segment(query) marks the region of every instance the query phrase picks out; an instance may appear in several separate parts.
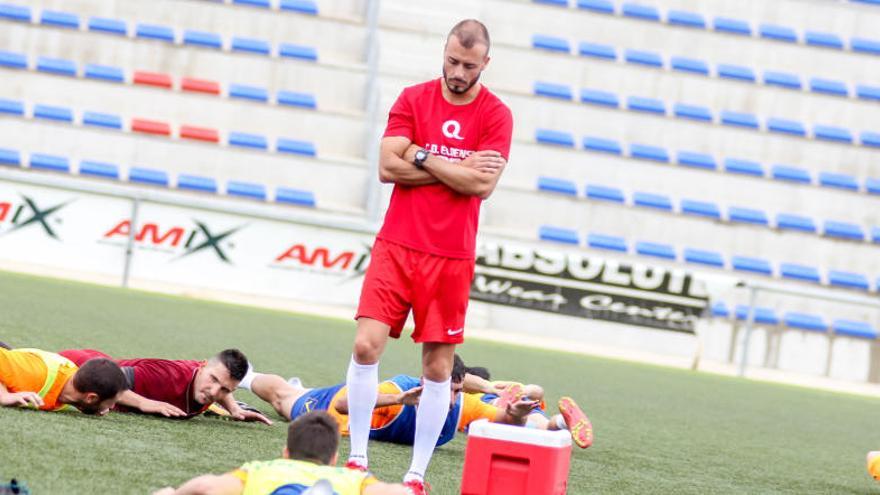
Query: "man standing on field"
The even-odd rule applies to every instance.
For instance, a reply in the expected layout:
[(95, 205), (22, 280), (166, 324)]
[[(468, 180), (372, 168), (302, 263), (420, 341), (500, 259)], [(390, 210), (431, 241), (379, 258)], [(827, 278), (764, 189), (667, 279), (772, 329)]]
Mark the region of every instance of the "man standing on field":
[(412, 463), (403, 481), (417, 494), (425, 493), (423, 477), (449, 410), (451, 373), (456, 344), (462, 344), (469, 290), (474, 270), (476, 233), (481, 202), (491, 195), (508, 160), (513, 123), (510, 110), (478, 80), (489, 61), (490, 38), (486, 27), (477, 20), (463, 20), (450, 30), (444, 52), (443, 77), (405, 88), (389, 112), (389, 119), (381, 144), (379, 172), (381, 182), (395, 184), (386, 218), (373, 246), (371, 263), (364, 281), (357, 316), (357, 332), (347, 378), (351, 447), (348, 467), (366, 469), (370, 423), (378, 392), (378, 362), (389, 337), (398, 338), (411, 309), (416, 326), (411, 339), (421, 344), (424, 385), (417, 414)]

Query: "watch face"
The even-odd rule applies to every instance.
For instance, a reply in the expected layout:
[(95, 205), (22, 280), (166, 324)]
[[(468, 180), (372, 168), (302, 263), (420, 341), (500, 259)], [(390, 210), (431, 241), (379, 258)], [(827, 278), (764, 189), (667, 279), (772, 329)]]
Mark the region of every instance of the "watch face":
[(423, 150), (418, 150), (415, 156), (416, 160), (420, 161), (424, 161), (427, 157), (427, 153)]

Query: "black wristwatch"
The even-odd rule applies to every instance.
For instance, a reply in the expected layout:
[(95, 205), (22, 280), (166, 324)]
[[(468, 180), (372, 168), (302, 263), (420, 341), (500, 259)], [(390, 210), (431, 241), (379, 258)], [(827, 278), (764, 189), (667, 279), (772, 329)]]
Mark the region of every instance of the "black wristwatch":
[(429, 156), (429, 154), (425, 149), (421, 148), (416, 151), (414, 158), (413, 163), (418, 169), (424, 169), (424, 164)]

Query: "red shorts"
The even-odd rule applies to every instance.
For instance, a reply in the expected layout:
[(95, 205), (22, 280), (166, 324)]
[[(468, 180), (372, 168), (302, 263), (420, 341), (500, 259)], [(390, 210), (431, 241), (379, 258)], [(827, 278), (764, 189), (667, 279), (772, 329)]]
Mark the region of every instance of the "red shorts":
[(471, 284), (474, 272), (474, 260), (451, 258), (430, 254), (377, 238), (372, 249), (370, 263), (365, 276), (356, 319), (365, 317), (381, 321), (391, 327), (390, 336), (398, 339), (411, 309), (415, 322), (415, 329), (411, 337), (416, 343), (431, 342), (458, 344), (463, 342), (463, 334)]

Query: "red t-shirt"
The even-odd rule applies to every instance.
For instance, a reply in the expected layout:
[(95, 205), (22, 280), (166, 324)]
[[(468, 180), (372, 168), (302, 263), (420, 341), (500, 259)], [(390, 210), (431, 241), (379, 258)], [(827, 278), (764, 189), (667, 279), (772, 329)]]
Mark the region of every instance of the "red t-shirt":
[[(511, 112), (502, 101), (483, 86), (474, 101), (465, 105), (453, 105), (444, 99), (441, 87), (442, 79), (435, 79), (421, 84), (405, 88), (391, 109), (384, 137), (404, 137), (433, 154), (453, 162), (462, 160), (475, 151), (492, 150), (499, 152), (507, 159), (509, 155), (513, 123)], [(474, 258), (481, 197), (461, 194), (441, 183), (422, 186), (395, 185), (383, 226), (377, 237), (418, 250), (446, 257), (470, 259)]]

